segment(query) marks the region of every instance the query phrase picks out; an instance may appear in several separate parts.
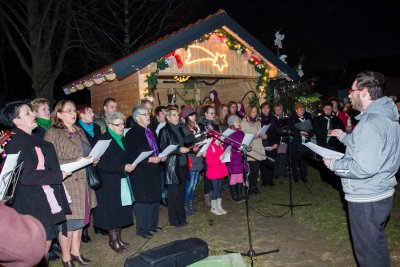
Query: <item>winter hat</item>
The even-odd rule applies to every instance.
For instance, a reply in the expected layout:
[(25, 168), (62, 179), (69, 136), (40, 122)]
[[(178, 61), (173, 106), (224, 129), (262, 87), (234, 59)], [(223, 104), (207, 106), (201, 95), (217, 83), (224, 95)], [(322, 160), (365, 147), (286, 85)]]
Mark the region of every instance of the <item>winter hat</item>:
[(230, 127), (233, 126), (236, 121), (240, 120), (240, 118), (236, 115), (232, 115), (228, 118), (227, 122)]
[(191, 115), (196, 114), (195, 108), (194, 110), (193, 108), (189, 106), (185, 106), (181, 111), (181, 116), (182, 118), (186, 118)]

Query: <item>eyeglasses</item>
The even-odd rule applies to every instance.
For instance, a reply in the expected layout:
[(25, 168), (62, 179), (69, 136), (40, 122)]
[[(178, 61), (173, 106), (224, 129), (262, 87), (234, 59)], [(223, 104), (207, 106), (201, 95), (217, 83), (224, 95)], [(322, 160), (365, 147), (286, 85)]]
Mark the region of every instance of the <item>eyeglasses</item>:
[(77, 113), (77, 110), (63, 110), (62, 113), (75, 114)]
[(356, 88), (354, 89), (352, 88), (348, 90), (348, 94), (352, 94), (354, 91), (361, 91), (365, 88)]
[(122, 123), (118, 124), (110, 123), (112, 125), (118, 127), (124, 127), (124, 124)]
[(140, 115), (148, 117), (152, 116), (151, 115), (150, 113), (141, 113), (143, 114), (138, 114)]

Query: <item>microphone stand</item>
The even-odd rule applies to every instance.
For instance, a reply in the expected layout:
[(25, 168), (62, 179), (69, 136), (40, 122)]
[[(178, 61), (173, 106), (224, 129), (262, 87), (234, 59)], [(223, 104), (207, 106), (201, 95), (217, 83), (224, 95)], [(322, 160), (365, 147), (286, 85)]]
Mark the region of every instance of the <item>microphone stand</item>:
[(288, 146), (287, 150), (289, 151), (288, 157), (289, 156), (288, 162), (288, 166), (289, 190), (289, 204), (283, 204), (271, 203), (274, 205), (278, 206), (282, 206), (289, 207), (291, 215), (293, 215), (293, 208), (296, 207), (305, 206), (309, 206), (312, 204), (296, 204), (296, 206), (293, 202), (293, 185), (292, 178), (293, 180), (292, 173), (292, 164), (290, 144), (291, 144), (293, 136), (291, 135), (292, 133), (290, 129), (288, 129), (287, 132), (288, 138), (289, 136)]
[[(245, 192), (246, 219), (247, 223), (247, 232), (248, 236), (249, 250), (245, 253), (239, 252), (242, 256), (245, 256), (250, 257), (251, 265), (251, 267), (255, 266), (254, 265), (254, 261), (253, 258), (257, 256), (278, 252), (281, 250), (277, 249), (275, 249), (270, 251), (258, 252), (257, 254), (253, 248), (252, 237), (252, 233), (250, 223), (249, 203), (248, 188)], [(219, 133), (217, 134), (221, 135), (225, 139), (227, 139), (238, 145), (242, 148), (243, 160), (243, 172), (244, 182), (246, 185), (247, 181), (246, 169), (247, 163), (247, 152), (251, 151), (251, 147), (241, 143), (237, 142), (237, 141), (230, 138)], [(228, 250), (223, 250), (227, 253), (236, 253), (238, 252)], [(213, 138), (215, 138), (219, 140), (223, 143), (225, 143), (223, 139), (213, 136)], [(239, 150), (239, 149), (232, 146), (232, 148)], [(210, 133), (215, 132), (213, 131), (209, 131)]]

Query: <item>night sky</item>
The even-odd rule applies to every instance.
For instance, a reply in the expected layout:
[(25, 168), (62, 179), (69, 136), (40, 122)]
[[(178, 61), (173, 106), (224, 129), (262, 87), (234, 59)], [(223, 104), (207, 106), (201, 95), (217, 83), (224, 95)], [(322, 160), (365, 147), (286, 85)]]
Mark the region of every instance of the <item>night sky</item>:
[(273, 43), (275, 30), (279, 30), (286, 35), (281, 53), (288, 54), (287, 62), (292, 65), (296, 64), (300, 56), (304, 54), (306, 58), (303, 65), (305, 70), (311, 71), (344, 69), (349, 59), (356, 58), (391, 56), (400, 55), (400, 4), (393, 0), (390, 4), (380, 4), (376, 1), (291, 1), (284, 0), (278, 1), (243, 1), (232, 0), (228, 1), (201, 1), (205, 3), (201, 10), (202, 15), (215, 12), (222, 7), (229, 15), (263, 43), (270, 49), (276, 51)]
[[(191, 4), (179, 20), (182, 27), (194, 22), (216, 12), (220, 9), (224, 9), (228, 14), (267, 47), (275, 53), (274, 38), (275, 31), (280, 30), (285, 36), (281, 53), (288, 55), (287, 62), (292, 66), (297, 64), (300, 57), (304, 55), (303, 69), (306, 76), (310, 77), (326, 72), (344, 72), (349, 61), (353, 59), (400, 56), (400, 5), (395, 1), (379, 1), (384, 4), (374, 1), (334, 1), (290, 1), (286, 0), (274, 1), (246, 0), (248, 1), (228, 0), (187, 0)], [(8, 86), (12, 92), (10, 98), (21, 97), (20, 91), (27, 92), (31, 86), (29, 80), (22, 70), (12, 52), (3, 57), (3, 65), (8, 73), (7, 80)], [(90, 72), (73, 74), (74, 77), (62, 77), (58, 82), (56, 90), (60, 91), (62, 85), (97, 69), (96, 66)], [(333, 78), (328, 84), (332, 83), (337, 79)], [(0, 81), (2, 88), (5, 81)], [(400, 68), (396, 71), (399, 76)], [(171, 33), (166, 31), (163, 35)], [(58, 94), (63, 97), (62, 93)]]

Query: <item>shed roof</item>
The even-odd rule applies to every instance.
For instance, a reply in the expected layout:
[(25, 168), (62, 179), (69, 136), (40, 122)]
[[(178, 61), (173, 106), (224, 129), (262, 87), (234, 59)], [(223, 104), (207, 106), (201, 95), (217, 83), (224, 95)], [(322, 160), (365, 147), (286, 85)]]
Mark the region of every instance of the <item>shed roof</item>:
[(252, 51), (276, 67), (285, 78), (292, 80), (297, 81), (299, 78), (296, 72), (286, 64), (279, 59), (275, 54), (268, 49), (258, 40), (229, 16), (224, 10), (219, 10), (218, 12), (185, 27), (177, 31), (152, 42), (124, 57), (112, 63), (78, 79), (64, 86), (64, 92), (67, 94), (86, 87), (90, 87), (94, 84), (99, 84), (106, 80), (112, 80), (116, 78), (120, 80), (138, 71), (144, 67), (168, 54), (193, 42), (203, 36), (217, 29), (225, 29), (245, 45)]

